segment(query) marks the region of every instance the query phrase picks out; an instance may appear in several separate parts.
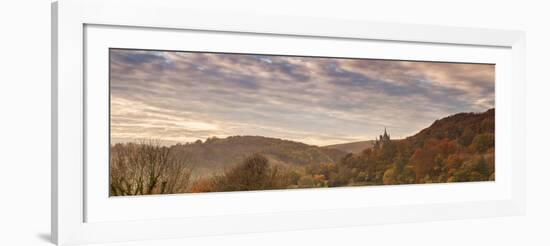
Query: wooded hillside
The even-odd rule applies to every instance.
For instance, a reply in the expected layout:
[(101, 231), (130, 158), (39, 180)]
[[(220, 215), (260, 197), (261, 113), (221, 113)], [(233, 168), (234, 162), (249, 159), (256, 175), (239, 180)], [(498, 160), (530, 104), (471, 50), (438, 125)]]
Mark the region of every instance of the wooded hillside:
[(400, 140), (393, 140), (385, 135), (376, 141), (365, 141), (367, 147), (360, 151), (342, 151), (342, 147), (357, 147), (357, 144), (326, 147), (313, 146), (292, 141), (258, 136), (236, 136), (225, 138), (211, 138), (203, 142), (180, 144), (166, 147), (150, 142), (111, 145), (111, 195), (130, 195), (199, 192), (232, 191), (298, 188), (401, 184), (483, 181), (495, 181), (494, 168), (495, 109), (491, 109), (483, 113), (460, 113), (437, 120), (429, 127), (410, 137)]

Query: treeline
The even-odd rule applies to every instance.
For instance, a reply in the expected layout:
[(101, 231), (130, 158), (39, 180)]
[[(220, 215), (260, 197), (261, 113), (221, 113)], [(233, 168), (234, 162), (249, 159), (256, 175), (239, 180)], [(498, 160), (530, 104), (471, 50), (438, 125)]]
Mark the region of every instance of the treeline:
[[(311, 162), (305, 165), (282, 165), (280, 157), (272, 161), (272, 156), (266, 156), (266, 152), (259, 152), (251, 154), (239, 163), (208, 175), (192, 176), (194, 170), (182, 148), (163, 147), (156, 142), (117, 144), (111, 147), (110, 194), (114, 196), (129, 195), (233, 191), (326, 187), (454, 182), (481, 181), (495, 180), (494, 155), (494, 109), (481, 114), (459, 114), (439, 120), (414, 136), (401, 140), (392, 140), (385, 135), (371, 148), (366, 149), (358, 154), (347, 154), (337, 161)], [(247, 138), (237, 138), (240, 141)]]
[(415, 148), (406, 140), (387, 142), (379, 148), (368, 149), (357, 155), (349, 154), (338, 163), (330, 163), (307, 167), (306, 172), (307, 176), (300, 179), (307, 180), (314, 186), (330, 187), (347, 186), (394, 184), (439, 183), (446, 182), (486, 181), (494, 179), (494, 133), (483, 133), (475, 136), (471, 144), (464, 146), (457, 141), (446, 138), (442, 139), (432, 139), (425, 141), (422, 147)]
[(298, 182), (299, 174), (293, 168), (270, 164), (268, 159), (260, 154), (255, 154), (248, 157), (240, 164), (206, 177), (198, 177), (192, 178), (193, 167), (188, 165), (178, 152), (173, 148), (161, 146), (158, 141), (148, 141), (139, 143), (116, 144), (111, 147), (110, 170), (110, 196), (125, 196), (159, 194), (164, 194), (230, 191), (260, 190), (292, 188)]
[(494, 108), (482, 113), (462, 113), (441, 119), (419, 133), (406, 139), (394, 141), (382, 136), (380, 141), (372, 148), (367, 149), (359, 154), (349, 154), (337, 163), (330, 163), (308, 166), (305, 171), (307, 176), (301, 178), (302, 183), (308, 183), (313, 186), (331, 187), (365, 185), (433, 183), (450, 182), (485, 181), (494, 180), (494, 148), (495, 144), (494, 127)]

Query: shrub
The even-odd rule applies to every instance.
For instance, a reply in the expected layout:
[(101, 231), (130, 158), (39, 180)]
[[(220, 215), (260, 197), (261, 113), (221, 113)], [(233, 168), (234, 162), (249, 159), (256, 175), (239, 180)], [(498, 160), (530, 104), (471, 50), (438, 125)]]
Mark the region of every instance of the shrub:
[(301, 188), (308, 188), (315, 187), (315, 181), (312, 176), (309, 175), (305, 175), (301, 177), (300, 178), (298, 182), (298, 186)]
[(385, 170), (383, 177), (383, 184), (387, 185), (391, 184), (395, 184), (395, 180), (394, 169), (392, 168)]

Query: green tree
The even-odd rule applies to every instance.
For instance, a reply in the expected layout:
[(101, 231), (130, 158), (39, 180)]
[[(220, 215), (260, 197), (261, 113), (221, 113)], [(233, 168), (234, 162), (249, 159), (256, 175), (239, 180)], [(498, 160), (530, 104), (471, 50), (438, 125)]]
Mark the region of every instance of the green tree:
[(472, 141), (472, 145), (475, 151), (479, 153), (483, 153), (487, 151), (490, 148), (494, 148), (494, 134), (490, 133), (484, 133), (486, 134), (481, 134), (476, 136)]
[(472, 141), (475, 136), (475, 134), (470, 128), (466, 128), (459, 139), (459, 143), (466, 147), (470, 145)]
[(401, 174), (406, 164), (406, 160), (403, 157), (401, 153), (398, 153), (394, 159), (393, 165), (395, 172), (396, 175)]

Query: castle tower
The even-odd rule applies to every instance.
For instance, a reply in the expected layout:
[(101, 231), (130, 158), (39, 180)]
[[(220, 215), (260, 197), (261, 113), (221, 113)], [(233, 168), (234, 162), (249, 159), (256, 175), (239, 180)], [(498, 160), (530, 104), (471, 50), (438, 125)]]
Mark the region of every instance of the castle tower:
[(387, 132), (387, 130), (385, 127), (383, 135), (381, 135), (375, 139), (375, 148), (377, 148), (377, 149), (385, 145), (385, 144), (389, 144), (391, 141), (390, 136)]
[(385, 129), (384, 127), (384, 131), (383, 140), (385, 141), (389, 141), (390, 139), (390, 137), (387, 133), (386, 127)]

